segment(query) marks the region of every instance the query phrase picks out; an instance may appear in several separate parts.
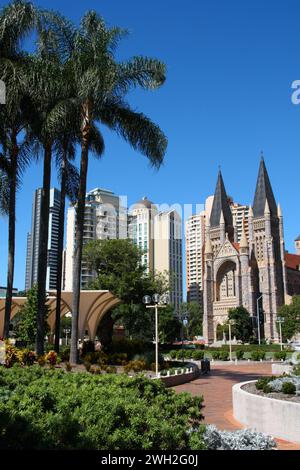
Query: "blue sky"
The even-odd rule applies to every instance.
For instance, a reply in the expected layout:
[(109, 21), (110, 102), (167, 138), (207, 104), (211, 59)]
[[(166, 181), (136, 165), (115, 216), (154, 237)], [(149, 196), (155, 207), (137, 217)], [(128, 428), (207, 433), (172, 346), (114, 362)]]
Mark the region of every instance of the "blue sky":
[[(300, 78), (299, 42), (300, 38), (299, 20), (300, 5), (297, 0), (271, 2), (267, 0), (212, 0), (208, 1), (198, 0), (153, 0), (146, 2), (134, 0), (114, 0), (56, 1), (39, 0), (38, 5), (58, 10), (77, 23), (87, 9), (96, 9), (110, 25), (118, 25), (129, 29), (130, 35), (119, 48), (119, 57), (123, 59), (135, 55), (156, 56), (166, 63), (168, 71), (166, 84), (156, 92), (135, 92), (129, 98), (133, 106), (147, 114), (162, 127), (170, 141), (164, 165), (158, 172), (150, 168), (145, 158), (134, 151), (116, 136), (105, 129), (106, 153), (101, 161), (91, 160), (87, 188), (104, 187), (122, 195), (127, 195), (130, 204), (146, 195), (157, 203), (201, 204), (214, 191), (219, 164), (221, 166), (227, 191), (237, 202), (252, 203), (254, 193), (261, 149), (263, 151), (276, 198), (281, 204), (285, 221), (285, 234), (287, 249), (293, 251), (293, 241), (300, 231), (299, 176), (300, 128), (300, 107), (291, 103), (291, 83)], [(33, 191), (42, 184), (41, 166), (32, 165), (25, 174), (23, 186), (18, 195), (15, 287), (24, 288), (26, 241), (26, 235), (30, 228)], [(7, 245), (7, 220), (0, 219), (0, 286), (6, 283)], [(7, 3), (0, 0), (0, 7)]]

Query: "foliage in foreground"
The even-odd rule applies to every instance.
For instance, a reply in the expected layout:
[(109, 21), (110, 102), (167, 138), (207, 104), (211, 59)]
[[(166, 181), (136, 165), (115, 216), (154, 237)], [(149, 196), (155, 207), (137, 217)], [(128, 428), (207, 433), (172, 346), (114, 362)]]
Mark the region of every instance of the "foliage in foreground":
[[(0, 449), (104, 449), (109, 450), (128, 449), (189, 449), (191, 445), (189, 429), (193, 426), (197, 428), (201, 420), (202, 397), (192, 397), (187, 394), (177, 394), (164, 386), (161, 382), (138, 377), (131, 379), (126, 376), (113, 375), (97, 376), (80, 373), (66, 373), (60, 370), (46, 370), (37, 366), (25, 368), (16, 365), (10, 369), (0, 368)], [(198, 437), (198, 448), (204, 448), (200, 433)], [(195, 444), (195, 436), (193, 432), (193, 439)]]
[[(218, 430), (215, 426), (206, 426), (203, 436), (204, 445), (210, 450), (271, 450), (276, 447), (276, 443), (272, 437), (250, 430), (245, 429), (233, 432), (223, 431)], [(197, 442), (197, 436), (194, 441)]]

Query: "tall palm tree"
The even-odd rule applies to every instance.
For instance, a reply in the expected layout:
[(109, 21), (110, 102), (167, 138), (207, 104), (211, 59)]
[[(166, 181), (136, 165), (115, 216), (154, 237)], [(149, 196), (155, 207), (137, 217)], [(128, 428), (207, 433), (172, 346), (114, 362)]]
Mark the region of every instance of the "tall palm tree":
[[(61, 201), (59, 215), (58, 255), (57, 266), (56, 308), (55, 331), (55, 349), (59, 354), (60, 325), (61, 309), (62, 273), (63, 245), (65, 218), (65, 201), (67, 196), (72, 205), (75, 205), (78, 197), (79, 179), (79, 174), (77, 169), (71, 162), (75, 156), (75, 145), (79, 142), (80, 134), (80, 122), (77, 115), (70, 112), (65, 114), (65, 119), (61, 121), (61, 131), (57, 138), (55, 147), (56, 161), (59, 178), (61, 182)], [(103, 146), (102, 139), (97, 129), (93, 127), (91, 133), (91, 152), (96, 155), (102, 152)]]
[(0, 169), (5, 172), (8, 179), (8, 211), (9, 219), (8, 256), (7, 287), (5, 308), (4, 333), (6, 339), (9, 335), (9, 329), (11, 310), (14, 275), (15, 249), (16, 192), (23, 171), (29, 160), (29, 143), (26, 138), (22, 141), (25, 129), (22, 105), (22, 98), (24, 94), (24, 65), (26, 61), (26, 57), (21, 49), (22, 40), (32, 31), (35, 20), (35, 10), (31, 2), (15, 1), (0, 11), (0, 78), (6, 85), (6, 102), (1, 111), (1, 137), (3, 153), (0, 159)]
[(69, 162), (75, 158), (75, 138), (73, 131), (73, 127), (70, 127), (69, 132), (65, 132), (58, 141), (56, 151), (56, 158), (57, 166), (60, 182), (60, 201), (59, 218), (58, 241), (57, 273), (56, 284), (56, 307), (55, 330), (55, 351), (59, 353), (60, 326), (61, 310), (62, 273), (63, 263), (64, 226), (65, 222), (65, 201), (67, 196), (70, 199), (71, 203), (75, 203), (77, 197), (79, 181), (79, 174), (76, 167)]
[(73, 287), (71, 351), (70, 359), (73, 364), (78, 362), (78, 325), (79, 313), (84, 217), (88, 164), (91, 141), (91, 130), (93, 125), (102, 123), (118, 133), (122, 137), (134, 148), (147, 156), (153, 166), (159, 167), (163, 160), (167, 145), (167, 139), (158, 126), (143, 114), (132, 110), (125, 100), (126, 94), (134, 87), (138, 86), (144, 89), (156, 89), (165, 82), (165, 68), (164, 64), (154, 59), (136, 57), (125, 63), (117, 63), (115, 56), (115, 51), (120, 39), (125, 35), (126, 31), (116, 28), (107, 28), (102, 18), (98, 16), (96, 12), (91, 11), (84, 16), (77, 34), (74, 39), (74, 45), (69, 62), (70, 72), (73, 88), (73, 98), (76, 103), (81, 115), (81, 148), (80, 181), (76, 211), (76, 228), (74, 258)]

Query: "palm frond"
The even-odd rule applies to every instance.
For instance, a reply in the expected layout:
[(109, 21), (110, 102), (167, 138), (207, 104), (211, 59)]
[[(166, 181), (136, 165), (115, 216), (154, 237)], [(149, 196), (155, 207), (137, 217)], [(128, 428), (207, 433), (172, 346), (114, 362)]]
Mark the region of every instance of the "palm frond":
[(110, 128), (115, 131), (135, 149), (139, 151), (147, 157), (153, 166), (159, 168), (163, 162), (167, 147), (168, 142), (166, 137), (159, 127), (143, 114), (135, 112), (128, 106), (123, 103), (122, 105), (112, 102), (105, 105), (101, 111), (100, 120)]

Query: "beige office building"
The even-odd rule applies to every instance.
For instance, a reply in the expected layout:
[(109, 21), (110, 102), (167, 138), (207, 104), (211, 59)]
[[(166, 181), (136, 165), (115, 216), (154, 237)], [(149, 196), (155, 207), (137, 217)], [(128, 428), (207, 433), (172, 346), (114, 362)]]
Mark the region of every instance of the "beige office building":
[[(122, 238), (127, 238), (127, 224), (125, 211), (120, 205), (120, 198), (112, 192), (104, 189), (97, 188), (87, 193), (86, 198), (84, 225), (84, 239), (83, 243), (85, 244), (93, 240), (98, 240)], [(66, 245), (65, 262), (64, 269), (65, 275), (64, 290), (73, 291), (73, 259), (75, 243), (75, 234), (76, 208), (72, 206), (68, 209), (67, 216)], [(81, 281), (82, 288), (84, 288), (96, 277), (96, 273), (90, 270), (84, 262), (82, 262)]]
[(155, 271), (163, 273), (168, 273), (170, 277), (170, 283), (171, 287), (170, 292), (170, 302), (175, 308), (175, 312), (179, 312), (179, 307), (183, 300), (182, 283), (182, 221), (181, 217), (176, 210), (169, 210), (157, 214), (154, 219), (154, 265)]
[(154, 219), (158, 211), (156, 206), (145, 196), (143, 199), (139, 201), (130, 208), (128, 216), (128, 235), (134, 242), (144, 253), (142, 257), (142, 262), (147, 268), (148, 273), (154, 270)]
[(187, 290), (187, 302), (195, 302), (202, 303), (203, 293), (203, 272), (204, 254), (203, 252), (205, 244), (205, 212), (203, 211), (202, 213), (189, 217), (185, 225), (186, 251), (186, 268)]

